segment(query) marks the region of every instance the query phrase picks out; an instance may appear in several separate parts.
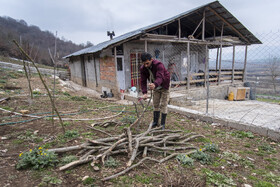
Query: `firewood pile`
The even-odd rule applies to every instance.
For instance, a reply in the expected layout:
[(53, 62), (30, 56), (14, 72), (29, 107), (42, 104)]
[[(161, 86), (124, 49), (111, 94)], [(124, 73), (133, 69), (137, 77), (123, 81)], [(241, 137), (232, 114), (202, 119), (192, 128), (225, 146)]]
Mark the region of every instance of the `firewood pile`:
[[(61, 148), (49, 149), (51, 151), (58, 153), (62, 153), (72, 151), (79, 150), (80, 158), (59, 168), (61, 171), (78, 166), (79, 165), (91, 162), (91, 166), (95, 166), (96, 164), (102, 162), (103, 165), (107, 156), (127, 155), (127, 161), (125, 169), (111, 176), (103, 178), (103, 181), (112, 179), (124, 174), (148, 160), (158, 163), (162, 163), (180, 154), (188, 155), (195, 152), (198, 148), (190, 144), (190, 141), (196, 138), (204, 136), (193, 133), (185, 133), (179, 130), (161, 130), (162, 127), (152, 128), (152, 122), (144, 133), (132, 134), (131, 127), (137, 123), (135, 122), (129, 127), (125, 128), (122, 134), (113, 136), (108, 133), (106, 138), (101, 138), (93, 140), (89, 139), (84, 143), (79, 145)], [(158, 160), (159, 155), (163, 155)], [(138, 162), (135, 162), (137, 157)]]

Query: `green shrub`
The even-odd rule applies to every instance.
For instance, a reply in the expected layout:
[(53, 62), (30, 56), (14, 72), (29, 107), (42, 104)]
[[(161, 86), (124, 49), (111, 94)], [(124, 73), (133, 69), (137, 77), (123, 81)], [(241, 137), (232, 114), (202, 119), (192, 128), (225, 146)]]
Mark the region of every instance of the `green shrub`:
[(220, 151), (218, 145), (210, 143), (207, 143), (205, 146), (206, 151), (211, 152), (219, 152)]
[(190, 155), (190, 156), (198, 161), (202, 164), (211, 164), (213, 160), (211, 156), (209, 154), (205, 153), (200, 149), (201, 150), (198, 150), (194, 153)]
[(31, 167), (34, 169), (38, 169), (43, 168), (50, 166), (54, 166), (58, 161), (57, 156), (54, 152), (51, 152), (46, 149), (44, 149), (41, 147), (37, 148), (33, 149), (35, 150), (30, 149), (28, 152), (20, 153), (19, 156), (19, 160), (16, 166), (16, 169), (25, 169)]
[(176, 156), (176, 158), (181, 164), (186, 165), (193, 166), (193, 164), (194, 160), (187, 155), (181, 154), (180, 154)]

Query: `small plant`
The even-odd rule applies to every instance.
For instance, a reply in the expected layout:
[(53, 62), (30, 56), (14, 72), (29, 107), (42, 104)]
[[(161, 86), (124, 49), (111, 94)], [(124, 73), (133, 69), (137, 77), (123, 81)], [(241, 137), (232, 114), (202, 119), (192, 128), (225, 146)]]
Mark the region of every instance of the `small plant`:
[(274, 174), (271, 172), (267, 173), (262, 176), (265, 177), (266, 180), (274, 183), (280, 184), (280, 176), (278, 176)]
[(276, 186), (268, 182), (264, 181), (260, 181), (254, 186), (257, 187), (274, 187)]
[(123, 115), (122, 120), (121, 118), (121, 122), (128, 124), (132, 124), (136, 119), (136, 117), (131, 115)]
[(262, 151), (270, 153), (274, 151), (274, 148), (267, 144), (264, 144), (258, 147), (259, 152), (260, 151)]
[(63, 138), (69, 139), (78, 137), (79, 135), (78, 131), (74, 130), (67, 130), (63, 136)]
[(237, 153), (227, 152), (223, 152), (222, 157), (227, 160), (232, 161), (240, 161), (242, 159)]
[(92, 185), (95, 181), (95, 179), (91, 177), (89, 177), (87, 178), (83, 181), (84, 186), (85, 185)]
[(206, 151), (211, 152), (215, 152), (213, 153), (217, 152), (216, 153), (220, 151), (218, 145), (210, 143), (207, 143), (205, 146)]
[(198, 150), (194, 153), (190, 155), (190, 156), (198, 161), (202, 164), (211, 164), (213, 159), (212, 158), (209, 154), (205, 153), (200, 149), (201, 150)]
[(119, 164), (114, 158), (110, 156), (105, 162), (104, 165), (106, 167), (114, 168), (118, 166)]
[(134, 177), (136, 181), (137, 181), (143, 184), (150, 184), (151, 180), (152, 182), (153, 177), (145, 175), (146, 174), (141, 174), (143, 175), (137, 175)]
[(207, 178), (207, 183), (210, 184), (215, 184), (213, 185), (221, 187), (226, 186), (236, 186), (236, 183), (234, 183), (233, 179), (226, 176), (220, 173), (212, 171), (213, 170), (207, 169), (203, 169), (203, 172), (206, 174)]
[(77, 157), (73, 155), (68, 155), (70, 156), (66, 156), (61, 159), (61, 164), (64, 165), (65, 165), (76, 160), (78, 160), (78, 158)]
[(252, 132), (238, 131), (234, 131), (236, 132), (232, 132), (231, 135), (236, 137), (239, 138), (254, 138), (254, 136)]
[(186, 165), (193, 166), (193, 164), (194, 160), (187, 155), (182, 154), (179, 154), (179, 156), (178, 154), (176, 158), (181, 164)]
[(62, 182), (62, 180), (58, 179), (60, 178), (49, 176), (45, 176), (42, 180), (42, 181), (39, 185), (39, 187), (44, 186), (49, 186), (49, 184), (54, 185), (60, 185)]
[(63, 95), (68, 96), (72, 96), (67, 92), (63, 92)]
[(68, 126), (72, 124), (68, 121), (64, 121), (63, 124), (63, 126)]
[(48, 151), (48, 150), (41, 147), (37, 148), (33, 149), (35, 150), (30, 149), (29, 151), (22, 153), (19, 154), (19, 160), (16, 166), (16, 169), (25, 169), (31, 167), (34, 169), (38, 169), (43, 168), (50, 166), (53, 166), (58, 162), (57, 155), (53, 152)]
[(41, 92), (36, 90), (35, 90), (31, 92), (35, 95), (41, 95)]

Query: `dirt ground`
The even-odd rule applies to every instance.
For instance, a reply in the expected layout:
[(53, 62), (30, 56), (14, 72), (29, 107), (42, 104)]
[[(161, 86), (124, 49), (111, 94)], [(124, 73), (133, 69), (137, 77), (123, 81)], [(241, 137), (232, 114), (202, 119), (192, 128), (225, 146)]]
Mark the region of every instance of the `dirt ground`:
[[(69, 136), (64, 135), (58, 120), (53, 125), (50, 117), (37, 119), (15, 115), (4, 111), (0, 111), (0, 186), (105, 186), (244, 186), (245, 184), (253, 186), (280, 186), (280, 144), (269, 139), (249, 132), (233, 130), (216, 124), (210, 124), (175, 113), (168, 113), (166, 129), (173, 130), (180, 130), (185, 133), (194, 132), (205, 137), (192, 140), (189, 145), (201, 149), (208, 145), (217, 145), (220, 152), (206, 152), (211, 158), (206, 164), (195, 158), (193, 165), (184, 165), (178, 159), (174, 158), (160, 164), (151, 161), (147, 161), (123, 175), (114, 179), (105, 182), (101, 181), (105, 177), (110, 176), (125, 169), (128, 158), (127, 154), (120, 154), (113, 157), (113, 163), (105, 165), (99, 164), (99, 170), (95, 171), (89, 162), (65, 171), (60, 171), (59, 167), (65, 165), (65, 158), (71, 156), (80, 157), (79, 151), (75, 151), (59, 154), (57, 165), (37, 170), (30, 168), (17, 171), (16, 166), (20, 159), (20, 154), (42, 147), (48, 149), (70, 146), (79, 145), (89, 139), (106, 138), (106, 134), (90, 129), (89, 125), (94, 123), (114, 120), (118, 125), (111, 125), (106, 128), (98, 128), (112, 135), (118, 135), (122, 133), (124, 128), (130, 125), (137, 117), (134, 105), (119, 104), (116, 99), (104, 99), (93, 97), (82, 90), (68, 90), (56, 84), (56, 96), (55, 100), (56, 106), (63, 118), (71, 118), (76, 120), (64, 121), (64, 126)], [(48, 97), (44, 95), (46, 92), (37, 75), (33, 75), (31, 85), (35, 95), (33, 100), (29, 100), (27, 81), (23, 73), (14, 72), (0, 69), (0, 100), (10, 96), (9, 100), (0, 101), (2, 109), (15, 112), (22, 110), (28, 110), (28, 114), (32, 114), (40, 116), (51, 116), (51, 104)], [(135, 127), (132, 131), (133, 135), (146, 130), (152, 118), (152, 107), (149, 107), (140, 123), (139, 128)], [(164, 153), (148, 153), (149, 156), (158, 159), (164, 158)], [(49, 77), (44, 78), (51, 89), (53, 86), (53, 79)], [(93, 119), (109, 117), (120, 114), (113, 118), (98, 121)], [(142, 158), (141, 154), (136, 157), (135, 164)], [(140, 113), (142, 108), (138, 102), (137, 107)], [(78, 119), (89, 119), (83, 121)]]

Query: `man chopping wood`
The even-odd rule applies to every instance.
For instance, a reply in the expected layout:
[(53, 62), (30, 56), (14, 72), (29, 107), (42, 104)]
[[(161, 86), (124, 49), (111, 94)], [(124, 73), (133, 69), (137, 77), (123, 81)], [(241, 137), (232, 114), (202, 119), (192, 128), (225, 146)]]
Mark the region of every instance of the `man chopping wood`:
[[(147, 87), (151, 90), (153, 90), (153, 104), (154, 108), (153, 117), (153, 122), (152, 126), (153, 128), (157, 126), (158, 126), (158, 122), (160, 117), (160, 112), (161, 114), (161, 125), (163, 130), (165, 129), (165, 125), (167, 113), (167, 107), (170, 95), (169, 89), (170, 85), (170, 74), (165, 68), (163, 63), (157, 60), (153, 59), (152, 58), (151, 54), (145, 52), (141, 54), (141, 59), (143, 63), (143, 64), (140, 69), (141, 77), (141, 87), (143, 95), (143, 99), (147, 99)], [(148, 86), (147, 84), (147, 80), (149, 81)]]

